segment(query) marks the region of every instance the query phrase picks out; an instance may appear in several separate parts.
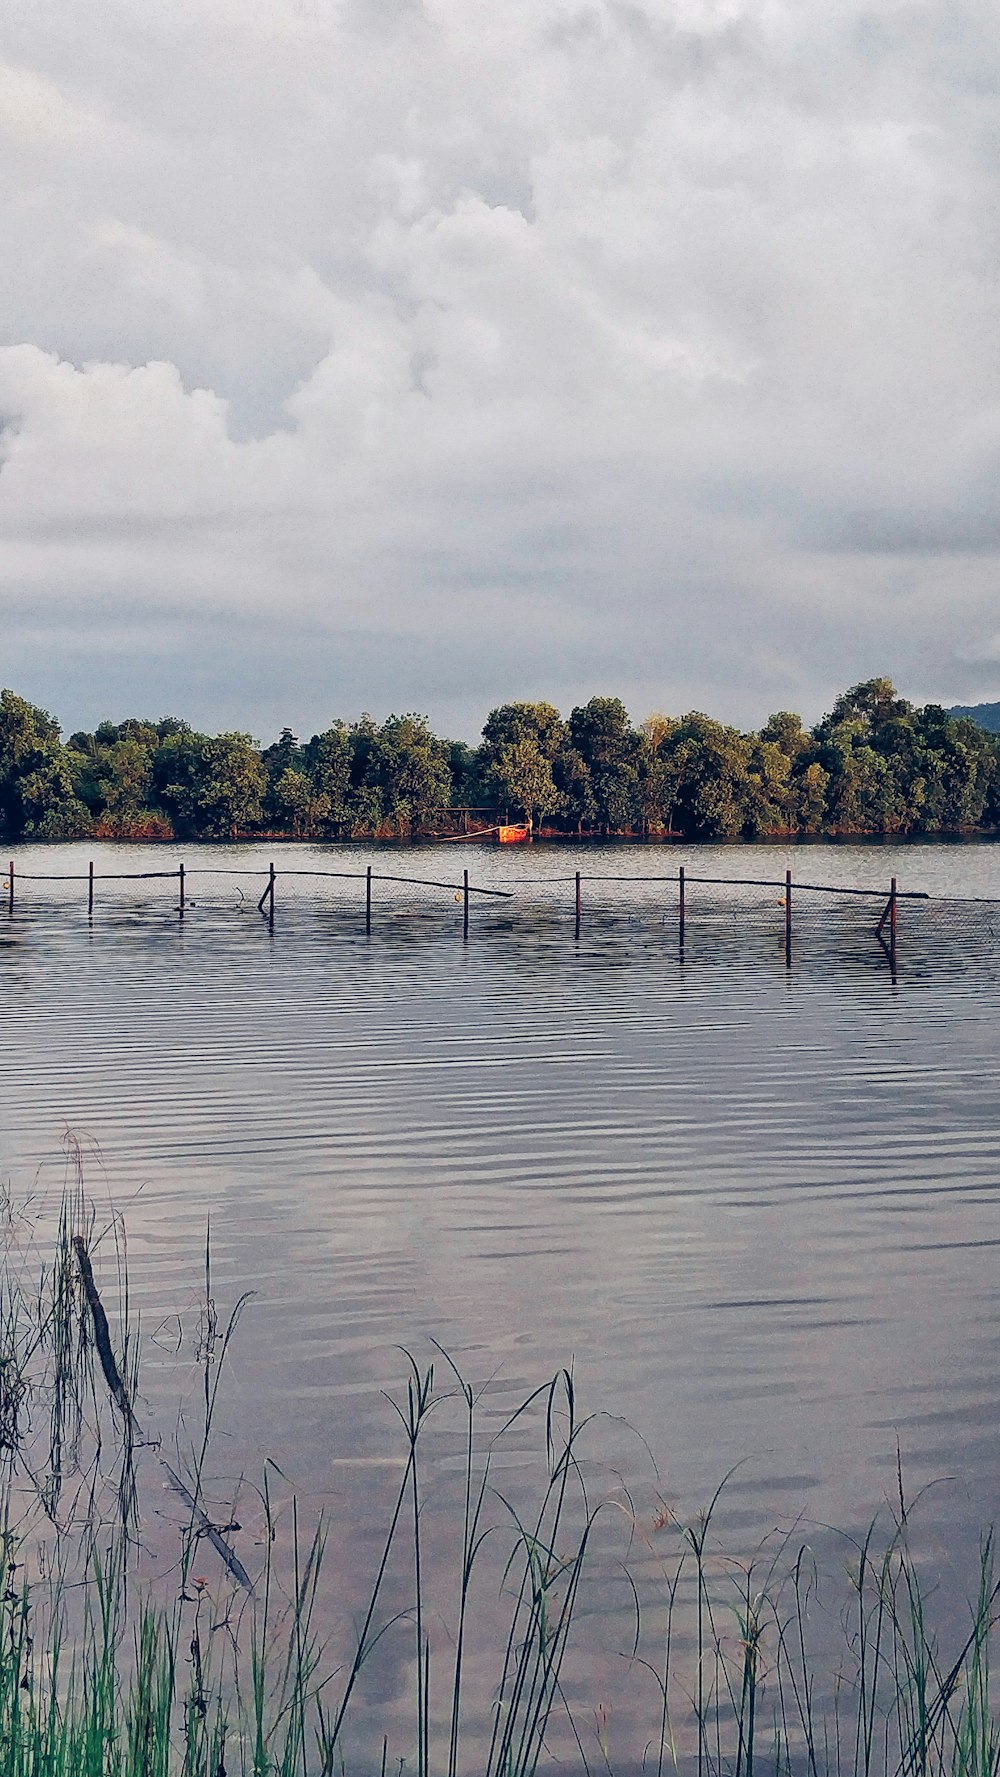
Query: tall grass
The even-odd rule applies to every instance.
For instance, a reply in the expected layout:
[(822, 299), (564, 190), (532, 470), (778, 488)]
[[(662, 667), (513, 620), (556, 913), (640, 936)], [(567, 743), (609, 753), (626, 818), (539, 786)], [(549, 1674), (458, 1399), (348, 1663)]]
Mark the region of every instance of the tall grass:
[[(227, 1353), (246, 1298), (220, 1324), (213, 1301), (209, 1249), (201, 1320), (199, 1413), (173, 1469), (148, 1437), (138, 1410), (138, 1328), (129, 1298), (123, 1229), (113, 1219), (102, 1234), (77, 1180), (62, 1206), (51, 1256), (43, 1263), (11, 1214), (0, 1291), (0, 1773), (6, 1777), (327, 1777), (344, 1772), (414, 1772), (417, 1777), (531, 1777), (540, 1767), (742, 1777), (1000, 1777), (1000, 1737), (991, 1664), (999, 1591), (992, 1534), (984, 1535), (964, 1617), (958, 1627), (922, 1571), (900, 1468), (896, 1496), (861, 1537), (843, 1539), (842, 1590), (824, 1604), (816, 1558), (802, 1537), (774, 1538), (750, 1555), (728, 1554), (717, 1529), (721, 1488), (707, 1511), (688, 1521), (663, 1506), (650, 1519), (621, 1487), (598, 1493), (572, 1374), (563, 1370), (500, 1419), (441, 1349), (423, 1367), (410, 1357), (395, 1408), (401, 1461), (364, 1593), (344, 1597), (342, 1575), (330, 1570), (331, 1521), (306, 1523), (271, 1462), (259, 1484), (259, 1549), (238, 1555), (233, 1527), (212, 1522), (208, 1463)], [(619, 1760), (616, 1708), (587, 1694), (588, 1658), (577, 1633), (610, 1538), (594, 1536), (599, 1521), (624, 1525), (635, 1622), (618, 1651), (629, 1720)], [(182, 1503), (171, 1581), (140, 1584), (136, 1576), (143, 1531), (141, 1472), (151, 1466)], [(535, 1474), (514, 1497), (502, 1455), (514, 1439), (520, 1458), (531, 1426), (538, 1428)], [(390, 1646), (399, 1683), (378, 1727), (375, 1676)], [(93, 1296), (108, 1275), (110, 1363), (99, 1338)], [(449, 1454), (445, 1513), (434, 1439), (440, 1424)]]

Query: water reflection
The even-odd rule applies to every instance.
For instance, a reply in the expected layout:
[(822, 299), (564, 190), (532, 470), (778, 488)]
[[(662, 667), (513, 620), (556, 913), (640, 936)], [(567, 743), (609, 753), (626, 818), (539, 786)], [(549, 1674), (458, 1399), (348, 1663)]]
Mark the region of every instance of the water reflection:
[[(992, 911), (907, 907), (894, 986), (869, 919), (796, 905), (792, 969), (785, 969), (783, 907), (757, 899), (754, 915), (688, 892), (682, 954), (672, 907), (632, 918), (594, 893), (575, 942), (572, 903), (540, 897), (532, 911), (474, 910), (469, 945), (461, 943), (461, 906), (377, 915), (371, 939), (339, 910), (286, 905), (271, 933), (258, 917), (154, 919), (146, 908), (100, 907), (92, 925), (39, 903), (3, 924), (3, 1164), (15, 1190), (59, 1182), (62, 1126), (90, 1131), (102, 1155), (89, 1187), (127, 1211), (134, 1290), (148, 1328), (192, 1311), (210, 1217), (216, 1293), (222, 1303), (252, 1286), (224, 1410), (226, 1474), (255, 1474), (269, 1452), (304, 1496), (361, 1515), (338, 1535), (338, 1557), (352, 1573), (370, 1556), (397, 1449), (381, 1390), (399, 1382), (401, 1344), (427, 1354), (436, 1338), (475, 1380), (491, 1379), (498, 1414), (558, 1364), (572, 1362), (585, 1403), (614, 1413), (596, 1431), (595, 1474), (693, 1507), (738, 1463), (721, 1508), (721, 1527), (746, 1542), (801, 1512), (814, 1523), (858, 1524), (892, 1483), (898, 1437), (911, 1487), (955, 1475), (925, 1506), (927, 1548), (974, 1531), (995, 1514), (998, 1435), (997, 935)], [(151, 1416), (171, 1412), (186, 1363), (150, 1341), (143, 1365)], [(850, 879), (873, 855), (794, 852)], [(405, 1655), (387, 1647), (373, 1699), (405, 1682)], [(983, 893), (994, 884), (992, 858), (968, 849), (961, 868)], [(875, 857), (882, 875), (916, 876), (913, 854)], [(954, 855), (926, 847), (941, 887)], [(513, 1473), (534, 1447), (526, 1434), (507, 1455)]]

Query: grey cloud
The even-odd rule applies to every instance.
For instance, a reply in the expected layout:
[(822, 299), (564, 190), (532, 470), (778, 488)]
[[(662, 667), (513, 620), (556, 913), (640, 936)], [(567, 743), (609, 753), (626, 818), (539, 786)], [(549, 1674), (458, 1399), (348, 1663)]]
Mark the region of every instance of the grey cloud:
[(808, 541), (815, 547), (822, 547), (832, 552), (899, 555), (953, 555), (974, 554), (996, 555), (1000, 550), (1000, 515), (993, 513), (924, 513), (880, 511), (846, 511), (826, 525), (814, 524)]
[(506, 696), (618, 689), (636, 709), (706, 705), (745, 722), (792, 701), (813, 717), (843, 682), (887, 669), (914, 695), (983, 695), (995, 662), (998, 421), (996, 230), (997, 49), (990, 10), (969, 0), (884, 9), (793, 0), (518, 0), (490, 10), (459, 0), (332, 5), (332, 0), (192, 0), (139, 12), (125, 0), (9, 0), (0, 29), (0, 177), (8, 193), (0, 409), (11, 417), (0, 475), (6, 673), (80, 721), (107, 655), (106, 695), (190, 711), (200, 723), (316, 725), (328, 706), (425, 707), (437, 723), (474, 736), (490, 704)]

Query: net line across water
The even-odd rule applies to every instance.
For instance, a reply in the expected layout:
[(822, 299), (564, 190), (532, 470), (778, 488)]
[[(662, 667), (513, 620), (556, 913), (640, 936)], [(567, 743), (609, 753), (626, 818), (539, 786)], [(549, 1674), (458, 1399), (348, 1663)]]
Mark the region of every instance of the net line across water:
[(555, 915), (580, 929), (593, 917), (678, 923), (682, 937), (700, 926), (757, 914), (767, 926), (783, 927), (788, 944), (794, 932), (831, 924), (894, 938), (901, 908), (909, 929), (919, 907), (940, 927), (940, 913), (946, 908), (952, 917), (980, 918), (1000, 901), (987, 897), (941, 897), (890, 882), (865, 886), (797, 881), (791, 877), (727, 877), (678, 871), (652, 874), (605, 871), (518, 875), (505, 887), (471, 880), (468, 868), (451, 880), (375, 869), (281, 868), (256, 861), (245, 865), (181, 864), (174, 870), (100, 871), (91, 863), (87, 871), (55, 872), (20, 870), (13, 861), (2, 883), (1, 912), (84, 909), (91, 917), (117, 909), (185, 915), (247, 911), (254, 905), (271, 924), (277, 916), (314, 910), (364, 921), (367, 930), (385, 917), (453, 908), (468, 927), (471, 908), (504, 921)]
[[(9, 893), (22, 883), (94, 883), (162, 880), (183, 883), (198, 877), (227, 877), (277, 883), (297, 879), (405, 884), (410, 887), (427, 887), (468, 893), (498, 899), (515, 899), (516, 890), (505, 890), (472, 882), (467, 873), (463, 882), (376, 871), (344, 871), (222, 866), (182, 866), (176, 870), (120, 872), (45, 873), (19, 870), (12, 861), (5, 874), (4, 887)], [(891, 893), (898, 900), (935, 900), (927, 891), (897, 888), (895, 884), (872, 887), (826, 884), (782, 878), (699, 876), (682, 869), (675, 873), (657, 874), (593, 873), (586, 872), (518, 878), (517, 889), (534, 888), (550, 892), (561, 885), (604, 883), (653, 887), (667, 883), (681, 886), (725, 886), (737, 889), (758, 888), (792, 889), (801, 892), (885, 900)], [(961, 897), (962, 901), (991, 902), (991, 897)]]

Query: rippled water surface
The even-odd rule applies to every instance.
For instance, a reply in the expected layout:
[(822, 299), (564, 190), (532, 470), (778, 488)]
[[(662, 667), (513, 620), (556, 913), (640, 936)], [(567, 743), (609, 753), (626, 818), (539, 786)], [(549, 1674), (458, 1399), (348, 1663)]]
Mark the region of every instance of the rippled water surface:
[[(513, 889), (513, 901), (473, 902), (467, 944), (455, 893), (376, 884), (372, 935), (364, 933), (363, 883), (279, 882), (273, 928), (255, 910), (262, 855), (189, 851), (189, 909), (177, 918), (175, 885), (154, 881), (128, 893), (100, 884), (91, 923), (81, 893), (25, 881), (3, 929), (2, 1168), (16, 1196), (59, 1185), (63, 1129), (86, 1132), (100, 1151), (88, 1161), (88, 1188), (127, 1212), (133, 1290), (150, 1334), (143, 1372), (153, 1412), (177, 1381), (169, 1330), (196, 1297), (209, 1219), (219, 1303), (256, 1292), (239, 1330), (224, 1417), (234, 1474), (270, 1452), (305, 1493), (359, 1509), (349, 1476), (394, 1448), (381, 1389), (399, 1382), (402, 1347), (447, 1346), (471, 1377), (515, 1395), (571, 1361), (584, 1401), (638, 1427), (656, 1457), (661, 1493), (694, 1505), (738, 1462), (727, 1496), (734, 1520), (761, 1526), (794, 1513), (845, 1525), (864, 1515), (890, 1484), (898, 1438), (912, 1487), (945, 1475), (940, 1523), (975, 1525), (996, 1513), (999, 1433), (998, 908), (950, 898), (1000, 895), (1000, 851), (991, 846), (740, 850), (489, 853), (458, 847), (378, 854), (375, 870)], [(691, 874), (810, 880), (931, 890), (940, 900), (901, 903), (896, 980), (873, 929), (884, 902), (796, 896), (793, 962), (786, 968), (780, 891), (689, 888), (684, 947), (679, 944), (675, 884), (584, 883), (580, 940), (575, 937), (572, 874), (656, 877), (681, 862)], [(605, 1461), (639, 1487), (653, 1479), (645, 1448), (617, 1419), (600, 1432)], [(297, 850), (277, 863), (364, 872), (369, 853)], [(18, 872), (86, 869), (85, 852), (23, 851)], [(172, 856), (136, 849), (101, 854), (98, 870), (172, 867)], [(247, 882), (195, 873), (217, 865), (248, 870)]]

